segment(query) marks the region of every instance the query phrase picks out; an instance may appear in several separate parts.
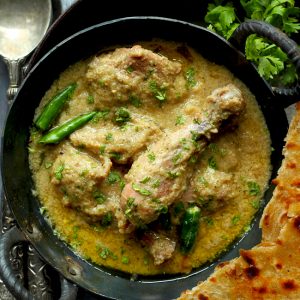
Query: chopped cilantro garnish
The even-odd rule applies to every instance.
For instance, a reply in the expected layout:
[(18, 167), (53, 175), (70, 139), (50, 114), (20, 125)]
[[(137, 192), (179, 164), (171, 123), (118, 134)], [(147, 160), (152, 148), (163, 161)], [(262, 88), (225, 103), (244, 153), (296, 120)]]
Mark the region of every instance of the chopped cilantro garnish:
[(123, 179), (121, 179), (119, 184), (121, 191), (122, 191), (125, 186), (125, 183)]
[(97, 246), (96, 244), (96, 249), (100, 257), (105, 260), (110, 257), (115, 260), (118, 258), (109, 248), (98, 244)]
[(197, 162), (198, 158), (197, 155), (192, 155), (188, 162), (193, 164)]
[(176, 117), (175, 125), (177, 126), (178, 125), (183, 125), (185, 122), (185, 117), (182, 115), (180, 115)]
[(111, 171), (108, 176), (107, 178), (107, 182), (110, 184), (113, 184), (120, 181), (121, 180), (121, 176), (119, 172), (115, 171)]
[(103, 204), (106, 200), (107, 199), (105, 195), (100, 191), (99, 190), (95, 190), (93, 193), (93, 196), (97, 203), (99, 204)]
[(217, 164), (215, 159), (212, 155), (208, 160), (208, 166), (213, 169), (216, 170), (217, 168)]
[(155, 154), (152, 152), (150, 152), (147, 156), (150, 162), (154, 162), (156, 158)]
[(106, 145), (101, 145), (99, 148), (99, 154), (102, 155), (105, 153)]
[(208, 185), (208, 181), (202, 176), (201, 175), (198, 179), (198, 180), (203, 186), (207, 187)]
[(180, 173), (177, 171), (168, 171), (167, 174), (169, 178), (174, 179), (180, 176)]
[(80, 228), (80, 227), (76, 225), (77, 226), (73, 226), (72, 230), (73, 228), (73, 233), (72, 238), (74, 239), (78, 239), (78, 232)]
[(164, 205), (163, 205), (158, 208), (158, 212), (162, 214), (166, 214), (168, 211), (168, 207)]
[(190, 150), (190, 148), (188, 144), (188, 140), (186, 138), (182, 138), (180, 141), (180, 142), (182, 146), (183, 150)]
[(109, 109), (105, 109), (101, 111), (98, 111), (95, 115), (92, 120), (93, 123), (96, 123), (100, 121), (98, 120), (105, 119), (108, 114), (109, 114), (110, 110)]
[(198, 132), (194, 131), (190, 131), (190, 132), (192, 136), (192, 140), (193, 142), (197, 142), (197, 141), (199, 137), (199, 136)]
[(145, 177), (139, 182), (144, 184), (147, 183), (149, 181), (150, 181), (151, 178), (148, 176)]
[(115, 113), (115, 122), (119, 125), (123, 125), (129, 121), (131, 119), (129, 111), (125, 108), (123, 107), (121, 107), (117, 109)]
[(126, 69), (126, 70), (128, 73), (132, 73), (134, 70), (135, 69), (131, 66), (128, 66)]
[(172, 161), (174, 164), (177, 164), (180, 160), (182, 157), (182, 153), (180, 152), (178, 153), (177, 154), (173, 156)]
[(232, 217), (231, 221), (232, 225), (236, 225), (240, 220), (241, 216), (240, 218), (240, 215), (236, 215)]
[(158, 86), (157, 82), (153, 81), (150, 81), (149, 84), (149, 88), (152, 93), (153, 96), (162, 103), (163, 102), (167, 100), (166, 92), (166, 88)]
[(114, 160), (119, 161), (121, 159), (122, 155), (121, 153), (115, 152), (110, 152), (109, 154), (111, 158), (116, 159)]
[(113, 219), (113, 216), (112, 212), (110, 212), (106, 213), (102, 218), (101, 221), (101, 225), (105, 227), (111, 224)]
[(219, 151), (217, 144), (213, 143), (210, 143), (208, 146), (209, 149), (214, 153), (218, 153)]
[(152, 192), (137, 185), (138, 184), (133, 183), (132, 186), (133, 189), (142, 195), (147, 196), (151, 195), (152, 193)]
[(106, 140), (108, 141), (112, 141), (113, 139), (113, 134), (112, 133), (108, 133), (105, 137)]
[(191, 88), (195, 86), (197, 82), (196, 83), (195, 77), (195, 73), (196, 75), (195, 69), (192, 67), (191, 67), (186, 71), (185, 76), (185, 77), (187, 84), (187, 88)]
[(258, 199), (254, 199), (256, 200), (252, 200), (251, 204), (253, 208), (258, 209), (260, 206), (260, 200)]
[(73, 226), (72, 231), (73, 231), (72, 238), (71, 246), (75, 248), (76, 248), (82, 244), (82, 240), (81, 242), (78, 238), (78, 232), (80, 228), (79, 226)]
[(129, 258), (126, 256), (122, 256), (121, 260), (123, 264), (128, 264), (129, 262)]
[(247, 182), (247, 183), (249, 195), (253, 196), (257, 196), (261, 194), (260, 186), (255, 182), (254, 181), (251, 181)]
[(129, 197), (127, 200), (127, 207), (132, 207), (134, 203), (135, 199), (134, 197)]
[(128, 217), (130, 217), (132, 210), (132, 209), (134, 205), (135, 198), (133, 197), (129, 197), (127, 200), (125, 214)]
[(64, 168), (64, 164), (60, 165), (59, 165), (55, 171), (54, 175), (56, 179), (60, 181), (61, 179), (62, 181), (63, 175), (62, 173), (65, 167)]
[(98, 82), (101, 87), (103, 88), (105, 85), (105, 84), (104, 80), (101, 80), (101, 78)]
[(159, 187), (161, 183), (159, 179), (155, 179), (151, 186), (154, 188), (155, 188)]
[(103, 247), (101, 251), (100, 250), (99, 255), (102, 259), (106, 259), (109, 255), (109, 253), (110, 253), (108, 248), (107, 247)]
[(87, 99), (87, 103), (89, 104), (93, 104), (94, 102), (94, 96), (92, 95), (88, 95)]

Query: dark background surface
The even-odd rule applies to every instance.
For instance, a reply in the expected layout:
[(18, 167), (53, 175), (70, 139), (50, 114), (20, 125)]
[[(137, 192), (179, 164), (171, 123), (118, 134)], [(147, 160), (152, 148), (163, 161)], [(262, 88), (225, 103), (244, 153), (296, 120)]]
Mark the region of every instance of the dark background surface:
[[(71, 0), (53, 0), (53, 5), (54, 9), (53, 14), (53, 19), (54, 23), (43, 41), (32, 56), (29, 65), (32, 66), (51, 48), (59, 42), (73, 33), (88, 26), (104, 21), (126, 16), (143, 15), (148, 15), (170, 17), (190, 21), (196, 23), (201, 23), (206, 10), (207, 1), (186, 1), (179, 6), (175, 1), (164, 1), (164, 6), (161, 5), (161, 1), (152, 0), (151, 2), (123, 1), (118, 2), (114, 1), (106, 2), (104, 6), (103, 1), (89, 0), (81, 0), (77, 1)], [(8, 108), (6, 97), (6, 91), (8, 84), (8, 74), (5, 66), (0, 56), (0, 128), (1, 138), (5, 118)], [(2, 286), (0, 286), (0, 299), (12, 299)], [(91, 295), (80, 291), (77, 299), (92, 299)], [(73, 2), (77, 2), (65, 15), (64, 12)], [(2, 188), (2, 182), (0, 179), (0, 193)], [(83, 47), (88, 47), (88, 45), (83, 45)]]

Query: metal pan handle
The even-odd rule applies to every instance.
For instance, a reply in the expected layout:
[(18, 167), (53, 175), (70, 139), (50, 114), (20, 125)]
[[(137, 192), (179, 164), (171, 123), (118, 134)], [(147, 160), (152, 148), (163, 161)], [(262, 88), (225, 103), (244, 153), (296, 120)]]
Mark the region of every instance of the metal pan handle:
[(231, 37), (230, 42), (235, 46), (244, 52), (244, 48), (247, 37), (251, 34), (256, 34), (260, 36), (264, 37), (268, 39), (282, 49), (287, 55), (295, 66), (298, 76), (298, 80), (296, 85), (292, 88), (288, 88), (272, 87), (275, 96), (284, 97), (284, 106), (287, 106), (296, 102), (300, 100), (300, 50), (296, 42), (291, 39), (284, 33), (277, 28), (268, 23), (262, 21), (254, 20), (246, 21), (239, 26), (235, 31)]
[[(25, 237), (19, 229), (15, 225), (1, 235), (0, 240), (0, 276), (9, 291), (18, 299), (30, 300), (35, 298), (21, 283), (16, 277), (10, 261), (10, 252), (13, 247), (21, 243), (28, 242)], [(60, 300), (72, 300), (76, 299), (77, 293), (77, 286), (71, 283), (67, 280), (61, 276), (61, 293)]]

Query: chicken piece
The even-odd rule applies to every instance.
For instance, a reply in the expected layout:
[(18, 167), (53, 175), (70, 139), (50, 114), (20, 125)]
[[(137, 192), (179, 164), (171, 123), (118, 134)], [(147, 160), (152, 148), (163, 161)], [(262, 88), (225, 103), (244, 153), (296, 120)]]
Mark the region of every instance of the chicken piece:
[(196, 203), (202, 207), (206, 207), (210, 210), (215, 210), (224, 205), (225, 202), (231, 199), (235, 196), (235, 191), (232, 190), (231, 183), (233, 179), (233, 175), (207, 167), (204, 171), (200, 168), (195, 174), (195, 175), (191, 181), (189, 186), (182, 196), (180, 201), (187, 203)]
[[(138, 97), (146, 104), (153, 105), (153, 101), (178, 101), (178, 91), (186, 91), (185, 86), (186, 82), (184, 76), (181, 71), (181, 63), (169, 60), (168, 58), (143, 48), (139, 45), (136, 45), (131, 48), (119, 48), (112, 52), (97, 56), (90, 62), (86, 76), (93, 93), (98, 96), (102, 104), (109, 106), (113, 106), (129, 100), (133, 97)], [(159, 92), (161, 97), (159, 100)]]
[(112, 124), (106, 124), (106, 126), (97, 128), (87, 125), (71, 134), (70, 138), (71, 142), (74, 146), (84, 146), (85, 149), (97, 155), (101, 154), (109, 157), (116, 162), (122, 164), (132, 161), (155, 139), (160, 136), (161, 132), (158, 126), (151, 119), (135, 114), (131, 114), (131, 121), (127, 123), (126, 127), (121, 128)]
[(64, 205), (76, 208), (90, 215), (102, 216), (103, 215), (112, 209), (105, 204), (98, 205), (99, 199), (101, 196), (104, 203), (103, 195), (98, 191), (97, 187), (108, 174), (112, 165), (112, 164), (109, 158), (103, 157), (96, 159), (83, 152), (78, 151), (69, 144), (64, 144), (52, 167), (51, 178), (51, 183), (55, 185), (64, 195), (62, 199)]
[(240, 91), (233, 85), (228, 85), (215, 91), (208, 98), (209, 105), (203, 120), (188, 125), (153, 144), (148, 151), (140, 155), (134, 163), (125, 178), (126, 184), (122, 192), (121, 199), (121, 207), (129, 221), (138, 226), (149, 223), (155, 220), (161, 212), (165, 212), (168, 208), (184, 191), (191, 173), (188, 161), (194, 153), (199, 153), (204, 150), (209, 140), (218, 133), (220, 127), (226, 122), (226, 124), (235, 117), (239, 116), (245, 107), (245, 103)]
[(142, 243), (148, 248), (149, 252), (153, 258), (154, 259), (154, 263), (155, 265), (159, 265), (171, 258), (175, 250), (176, 242), (165, 236), (156, 232), (150, 231), (144, 233), (142, 237)]

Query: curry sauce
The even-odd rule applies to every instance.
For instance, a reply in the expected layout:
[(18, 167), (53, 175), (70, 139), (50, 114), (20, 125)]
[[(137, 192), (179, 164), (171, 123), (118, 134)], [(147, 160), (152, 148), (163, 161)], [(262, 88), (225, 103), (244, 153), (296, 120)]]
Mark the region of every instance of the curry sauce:
[[(84, 113), (97, 111), (95, 117), (85, 125), (57, 144), (44, 145), (38, 142), (43, 134), (32, 126), (29, 156), (30, 164), (42, 212), (52, 225), (55, 232), (81, 256), (97, 264), (127, 272), (146, 275), (184, 273), (213, 260), (244, 232), (248, 230), (253, 217), (260, 206), (270, 175), (270, 137), (261, 111), (253, 95), (245, 85), (224, 67), (208, 61), (190, 47), (171, 42), (156, 40), (151, 42), (142, 42), (130, 52), (130, 64), (128, 57), (129, 46), (125, 48), (111, 49), (73, 65), (63, 72), (46, 93), (36, 111), (36, 118), (52, 97), (60, 90), (72, 83), (77, 84), (74, 94), (66, 104), (52, 126), (58, 126), (68, 120)], [(186, 184), (181, 185), (179, 196), (167, 207), (159, 206), (159, 218), (144, 225), (142, 229), (128, 221), (130, 217), (120, 205), (122, 192), (128, 180), (131, 167), (143, 154), (150, 163), (158, 157), (151, 146), (185, 128), (206, 118), (208, 113), (208, 98), (215, 89), (232, 84), (240, 90), (247, 105), (237, 123), (216, 135), (199, 155), (191, 155), (187, 164)], [(187, 254), (180, 251), (178, 232), (183, 212), (192, 203), (201, 209), (199, 228), (194, 246)], [(174, 240), (175, 252), (161, 264), (154, 264), (154, 260), (140, 232), (145, 228), (161, 231)], [(150, 193), (145, 184), (154, 189), (160, 185), (159, 180), (145, 176), (139, 183), (138, 192), (146, 195)], [(168, 212), (172, 228), (162, 228), (161, 221)], [(172, 158), (173, 164), (185, 155), (180, 154)], [(181, 139), (182, 148), (188, 147), (185, 140)], [(128, 230), (132, 224), (134, 229)]]

